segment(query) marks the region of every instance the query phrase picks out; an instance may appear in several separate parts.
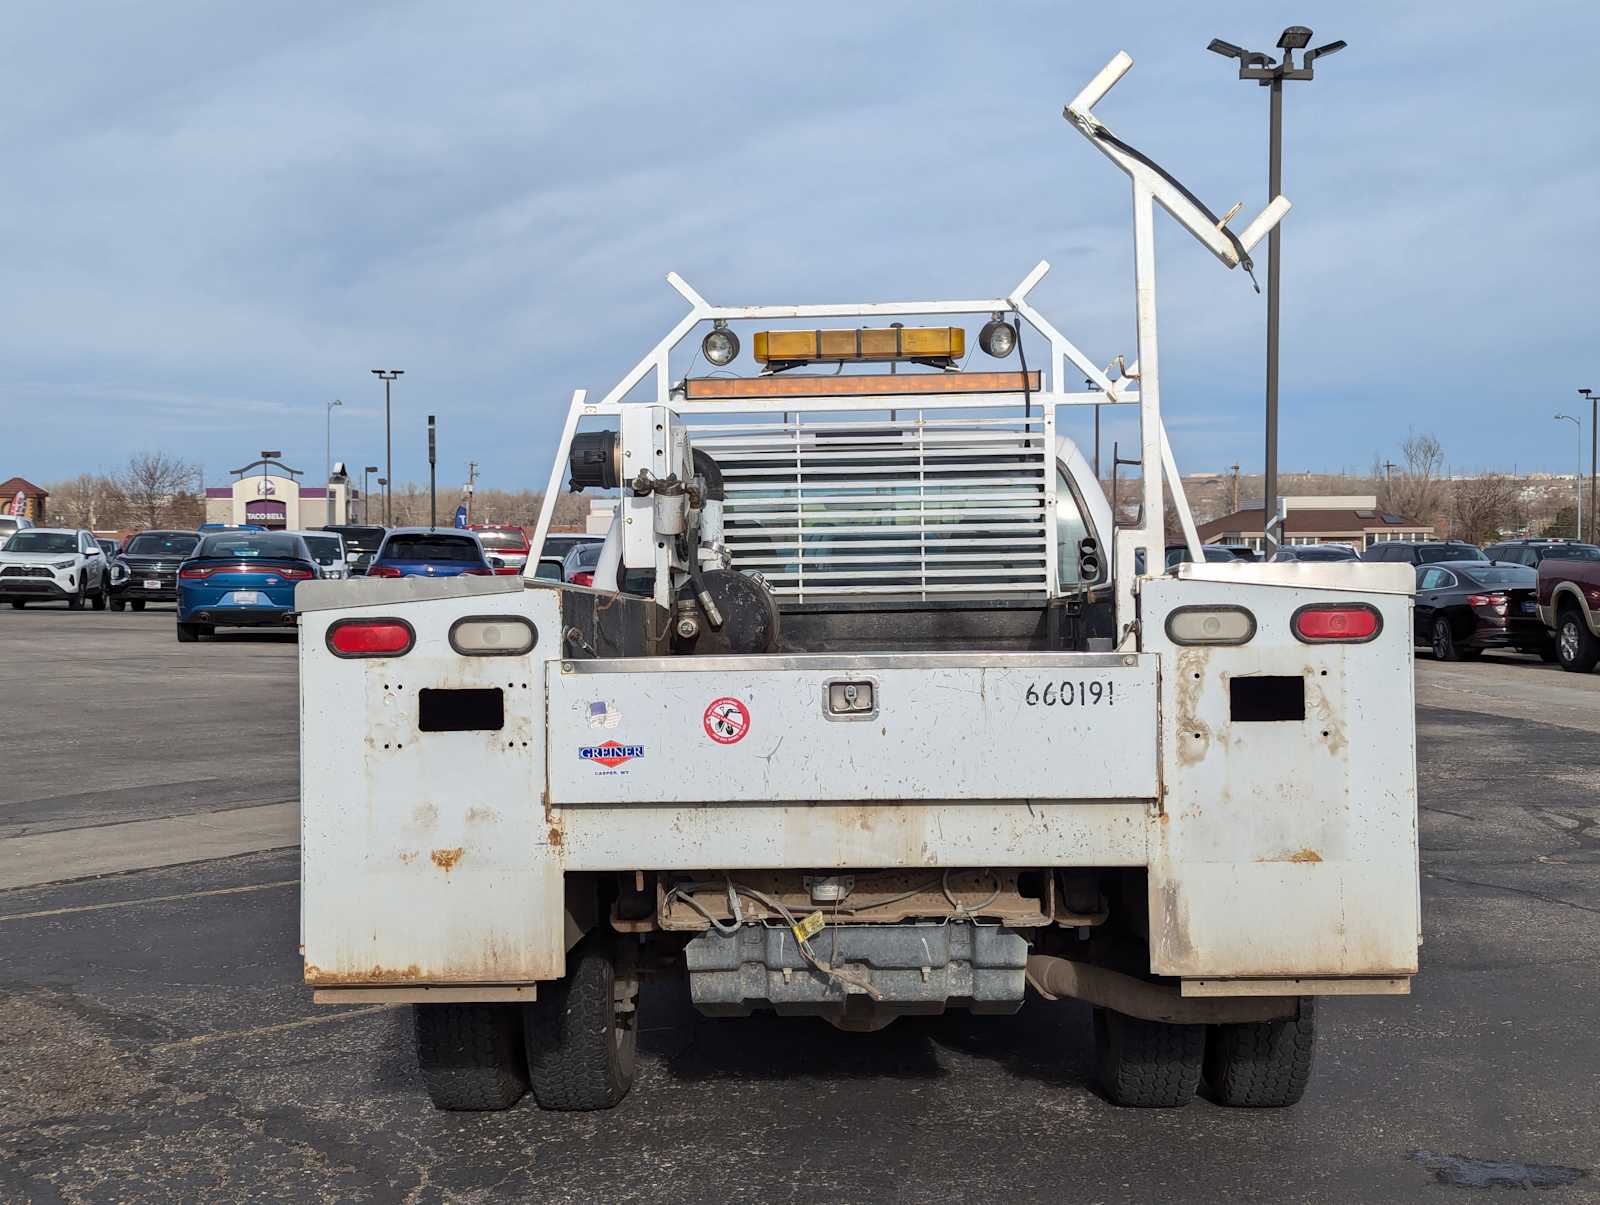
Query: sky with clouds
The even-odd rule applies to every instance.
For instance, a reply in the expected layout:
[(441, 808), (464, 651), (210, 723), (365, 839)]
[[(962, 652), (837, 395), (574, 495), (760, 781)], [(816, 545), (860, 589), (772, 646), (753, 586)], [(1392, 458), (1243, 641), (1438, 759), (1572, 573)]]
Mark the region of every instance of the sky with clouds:
[[(369, 368), (404, 368), (395, 396), (396, 480), (426, 479), (425, 414), (440, 416), (440, 481), (457, 482), (474, 459), (488, 487), (541, 486), (571, 389), (606, 390), (684, 311), (663, 277), (674, 268), (714, 303), (805, 302), (1003, 295), (1042, 257), (1054, 268), (1031, 298), (1098, 363), (1135, 351), (1127, 181), (1062, 121), (1061, 106), (1120, 48), (1137, 63), (1099, 110), (1112, 129), (1161, 162), (1218, 212), (1264, 203), (1267, 97), (1204, 47), (1213, 36), (1268, 50), (1290, 20), (1351, 43), (1307, 84), (1287, 84), (1282, 468), (1362, 469), (1416, 428), (1438, 434), (1454, 469), (1572, 470), (1575, 388), (1600, 383), (1595, 297), (1600, 249), (1600, 77), (1591, 68), (1600, 10), (1593, 2), (1496, 3), (946, 4), (667, 5), (210, 3), (15, 4), (7, 11), (5, 136), (7, 219), (0, 231), (0, 472), (45, 481), (119, 466), (132, 451), (160, 449), (202, 464), (211, 485), (267, 447), (319, 478), (326, 402), (335, 397), (333, 458), (381, 464), (383, 395)], [(1260, 468), (1264, 299), (1158, 214), (1163, 399), (1184, 471)], [(1108, 422), (1105, 439), (1133, 437), (1130, 425)]]

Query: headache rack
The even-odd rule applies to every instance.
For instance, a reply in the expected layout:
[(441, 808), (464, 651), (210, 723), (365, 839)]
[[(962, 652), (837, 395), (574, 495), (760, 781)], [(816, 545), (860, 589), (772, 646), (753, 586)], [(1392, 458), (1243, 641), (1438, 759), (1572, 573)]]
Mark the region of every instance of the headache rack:
[(904, 405), (877, 417), (843, 417), (833, 414), (739, 415), (745, 421), (693, 423), (693, 444), (716, 458), (726, 488), (724, 542), (735, 569), (758, 571), (778, 598), (800, 602), (843, 595), (876, 595), (920, 599), (1005, 596), (1042, 599), (1050, 593), (1047, 505), (1054, 470), (1041, 413), (994, 402), (990, 413), (968, 416)]
[[(1290, 208), (1280, 195), (1236, 236), (1169, 174), (1110, 132), (1091, 110), (1133, 64), (1120, 52), (1069, 105), (1063, 116), (1132, 180), (1138, 358), (1114, 381), (1029, 303), (1028, 294), (1050, 269), (1043, 260), (1006, 296), (981, 299), (810, 305), (713, 306), (674, 272), (666, 279), (689, 304), (689, 312), (597, 403), (579, 389), (572, 397), (532, 543), (542, 549), (580, 422), (617, 419), (645, 403), (668, 407), (690, 430), (692, 443), (718, 461), (726, 490), (724, 537), (734, 568), (760, 572), (780, 601), (790, 606), (852, 595), (926, 602), (982, 597), (1019, 603), (1048, 597), (1058, 576), (1055, 538), (1057, 410), (1064, 405), (1136, 405), (1140, 408), (1140, 513), (1137, 525), (1117, 531), (1111, 556), (1117, 615), (1133, 616), (1137, 580), (1164, 571), (1163, 480), (1194, 560), (1202, 559), (1199, 541), (1161, 419), (1155, 302), (1154, 209), (1159, 204), (1228, 267), (1236, 267)], [(1018, 372), (913, 371), (868, 374), (687, 377), (687, 362), (673, 375), (671, 355), (698, 326), (761, 322), (769, 332), (827, 317), (849, 319), (880, 334), (887, 319), (970, 316), (1016, 324)], [(654, 591), (659, 605), (673, 606), (672, 561), (666, 551), (658, 553)], [(1022, 361), (1024, 325), (1049, 345), (1035, 374)], [(814, 350), (821, 355), (826, 332), (818, 331)], [(1068, 392), (1067, 383), (1082, 380), (1087, 389)]]

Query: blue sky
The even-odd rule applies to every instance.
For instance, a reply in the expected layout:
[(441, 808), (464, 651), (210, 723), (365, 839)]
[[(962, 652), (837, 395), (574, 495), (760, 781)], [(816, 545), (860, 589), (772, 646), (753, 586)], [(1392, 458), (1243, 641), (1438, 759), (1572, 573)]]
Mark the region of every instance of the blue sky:
[[(825, 4), (786, 6), (159, 3), (12, 7), (4, 56), (7, 221), (0, 233), (0, 472), (47, 480), (120, 465), (131, 451), (158, 448), (203, 464), (212, 485), (265, 448), (320, 476), (325, 402), (335, 397), (334, 458), (381, 464), (383, 394), (368, 368), (405, 368), (396, 396), (396, 479), (426, 479), (424, 415), (440, 415), (440, 480), (456, 482), (475, 458), (489, 487), (541, 486), (571, 389), (605, 390), (683, 311), (662, 277), (675, 268), (713, 302), (793, 302), (1005, 293), (1042, 257), (1055, 267), (1032, 299), (1097, 362), (1134, 350), (1126, 180), (1063, 123), (1060, 107), (1119, 48), (1137, 62), (1100, 111), (1113, 128), (1173, 171), (1217, 211), (1264, 203), (1267, 97), (1203, 47), (1212, 36), (1267, 49), (1290, 20), (1351, 43), (1308, 83), (1288, 85), (1282, 468), (1364, 468), (1414, 428), (1438, 434), (1453, 467), (1571, 470), (1574, 389), (1600, 383), (1595, 294), (1600, 264), (1600, 78), (1591, 69), (1600, 11), (1593, 3), (1271, 4)], [(1158, 215), (1164, 399), (1184, 471), (1259, 466), (1264, 298)]]

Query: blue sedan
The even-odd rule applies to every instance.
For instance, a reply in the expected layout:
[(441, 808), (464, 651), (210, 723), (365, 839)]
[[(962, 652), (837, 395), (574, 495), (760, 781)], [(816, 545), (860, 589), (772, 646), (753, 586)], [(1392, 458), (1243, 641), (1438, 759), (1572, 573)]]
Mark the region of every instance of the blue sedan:
[(295, 622), (294, 591), (297, 583), (319, 577), (317, 565), (301, 536), (284, 533), (231, 532), (205, 535), (190, 558), (180, 565), (177, 580), (177, 641), (192, 642), (212, 633), (217, 626), (289, 626)]
[(461, 575), (489, 575), (496, 572), (497, 567), (486, 554), (477, 536), (473, 532), (457, 529), (399, 528), (389, 531), (367, 570), (368, 578), (431, 577), (449, 577)]

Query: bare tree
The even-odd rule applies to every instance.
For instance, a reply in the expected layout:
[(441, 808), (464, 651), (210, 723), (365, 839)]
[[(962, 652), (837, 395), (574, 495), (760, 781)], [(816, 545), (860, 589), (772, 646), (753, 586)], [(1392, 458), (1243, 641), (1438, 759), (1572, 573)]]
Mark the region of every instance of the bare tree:
[(1396, 465), (1375, 460), (1373, 476), (1378, 480), (1377, 498), (1382, 509), (1414, 521), (1438, 525), (1446, 511), (1446, 490), (1443, 478), (1444, 454), (1439, 440), (1431, 434), (1411, 431), (1399, 447), (1404, 464)]
[(1488, 474), (1460, 479), (1455, 484), (1451, 505), (1452, 533), (1454, 538), (1481, 545), (1493, 542), (1505, 532), (1518, 527), (1519, 489), (1516, 480), (1500, 474)]
[(200, 471), (197, 466), (160, 452), (142, 452), (131, 456), (118, 481), (126, 506), (126, 523), (144, 528), (157, 528), (193, 515), (198, 504), (203, 509), (203, 501), (199, 501), (198, 486)]
[(74, 478), (51, 485), (48, 489), (53, 520), (65, 525), (101, 530), (112, 530), (122, 527), (125, 507), (120, 488), (114, 479), (99, 474), (81, 473)]

